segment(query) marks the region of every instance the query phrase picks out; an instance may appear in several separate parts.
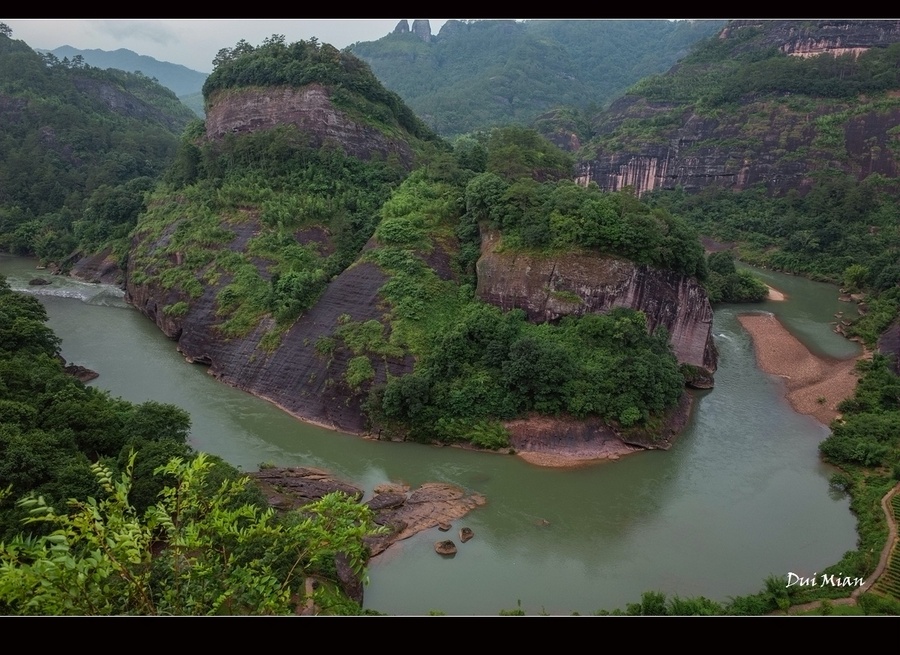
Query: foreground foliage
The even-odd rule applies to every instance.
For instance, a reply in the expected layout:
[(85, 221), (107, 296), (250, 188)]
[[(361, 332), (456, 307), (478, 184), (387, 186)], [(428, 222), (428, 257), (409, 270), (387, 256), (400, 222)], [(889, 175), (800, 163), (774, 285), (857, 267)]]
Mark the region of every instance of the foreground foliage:
[(373, 529), (370, 510), (346, 497), (328, 496), (302, 512), (276, 518), (259, 490), (218, 457), (195, 453), (187, 443), (191, 418), (180, 408), (150, 401), (135, 405), (83, 384), (63, 371), (58, 339), (46, 325), (46, 310), (35, 297), (17, 293), (0, 277), (0, 543), (0, 613), (31, 614), (124, 614), (290, 613), (302, 599), (301, 585), (310, 574), (320, 581), (313, 599), (320, 612), (355, 613), (360, 609), (337, 587), (336, 554), (355, 574), (362, 574), (367, 554), (362, 538)]
[[(141, 516), (129, 501), (134, 455), (118, 481), (110, 469), (98, 463), (91, 467), (99, 482), (102, 496), (70, 501), (68, 512), (58, 512), (39, 497), (28, 497), (19, 503), (29, 510), (28, 522), (47, 524), (52, 532), (36, 538), (20, 536), (0, 546), (0, 608), (11, 614), (97, 615), (110, 614), (174, 615), (243, 614), (291, 614), (304, 599), (305, 576), (328, 569), (339, 553), (356, 574), (362, 575), (368, 554), (362, 538), (373, 531), (372, 510), (339, 493), (326, 496), (297, 513), (279, 519), (271, 508), (263, 510), (240, 499), (250, 479), (227, 480), (211, 493), (208, 487), (212, 464), (202, 453), (188, 462), (176, 457), (156, 472), (173, 477), (173, 484), (162, 489), (159, 501)], [(320, 583), (311, 599), (321, 610), (340, 613), (359, 611), (335, 589), (336, 580), (327, 581), (319, 572)]]

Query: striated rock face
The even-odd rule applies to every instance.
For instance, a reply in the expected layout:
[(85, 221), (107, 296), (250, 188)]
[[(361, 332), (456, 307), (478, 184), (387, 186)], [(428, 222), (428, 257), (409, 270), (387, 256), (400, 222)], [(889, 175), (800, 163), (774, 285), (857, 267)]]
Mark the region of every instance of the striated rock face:
[[(227, 339), (217, 330), (222, 319), (216, 316), (216, 294), (231, 281), (223, 276), (218, 284), (206, 287), (201, 297), (191, 300), (189, 310), (182, 316), (166, 315), (165, 307), (186, 299), (177, 290), (168, 291), (154, 284), (135, 284), (130, 270), (126, 287), (126, 299), (154, 322), (168, 336), (177, 341), (178, 350), (190, 361), (209, 365), (209, 373), (229, 384), (270, 401), (299, 418), (335, 429), (358, 433), (366, 429), (361, 405), (365, 395), (350, 388), (342, 379), (353, 353), (341, 347), (326, 355), (316, 351), (317, 340), (331, 334), (343, 314), (356, 322), (382, 318), (377, 292), (387, 279), (374, 264), (362, 263), (349, 268), (330, 282), (316, 304), (286, 332), (279, 346), (269, 353), (259, 345), (267, 327), (264, 321), (245, 338)], [(385, 382), (388, 375), (404, 375), (412, 370), (412, 358), (401, 360), (372, 358), (376, 384)], [(230, 248), (240, 249), (248, 236), (239, 230)], [(167, 237), (163, 234), (158, 238), (162, 245)]]
[[(759, 116), (758, 107), (738, 109), (737, 115), (727, 120), (699, 117), (689, 111), (666, 144), (642, 144), (613, 152), (598, 152), (594, 158), (579, 164), (576, 179), (583, 187), (593, 181), (605, 190), (616, 191), (631, 185), (639, 195), (655, 189), (673, 189), (681, 187), (688, 191), (696, 191), (712, 184), (741, 191), (761, 182), (770, 193), (779, 194), (792, 189), (807, 191), (812, 185), (810, 173), (823, 168), (848, 171), (861, 179), (875, 172), (892, 178), (900, 175), (900, 166), (893, 155), (891, 130), (900, 124), (900, 108), (853, 117), (846, 122), (843, 129), (845, 157), (839, 160), (822, 151), (814, 157), (792, 158), (785, 154), (810, 148), (817, 136), (816, 119), (829, 113), (824, 109), (802, 114), (788, 112), (785, 106), (767, 107), (766, 116)], [(610, 113), (620, 118), (612, 120), (610, 130), (628, 116), (651, 116), (669, 109), (663, 106), (652, 107), (642, 99), (627, 96), (610, 107)], [(757, 137), (748, 138), (746, 129), (754, 114), (759, 124)]]
[(412, 166), (413, 154), (409, 145), (402, 141), (389, 138), (375, 128), (359, 124), (334, 106), (326, 89), (319, 84), (311, 84), (301, 88), (235, 89), (217, 94), (210, 99), (206, 117), (206, 135), (209, 140), (221, 139), (227, 134), (251, 133), (284, 125), (294, 125), (309, 137), (310, 145), (317, 147), (330, 143), (341, 147), (347, 154), (366, 161), (376, 158), (384, 159), (395, 156), (408, 168)]
[(112, 248), (108, 248), (91, 256), (79, 258), (73, 265), (69, 273), (71, 277), (87, 282), (120, 285), (123, 281), (124, 275), (119, 266), (118, 259), (112, 252)]
[(432, 34), (429, 20), (425, 19), (418, 19), (413, 21), (411, 32), (427, 43), (431, 41)]
[(555, 257), (539, 257), (527, 254), (497, 252), (500, 236), (494, 231), (484, 231), (481, 256), (477, 264), (479, 297), (505, 310), (522, 308), (531, 321), (555, 321), (564, 316), (607, 312), (620, 306), (645, 312), (650, 331), (662, 326), (667, 329), (678, 361), (701, 369), (702, 375), (695, 385), (704, 388), (712, 387), (712, 375), (717, 367), (717, 355), (712, 336), (712, 309), (705, 291), (696, 280), (674, 272), (660, 270), (619, 258), (572, 254)]
[(745, 29), (765, 28), (766, 35), (764, 46), (776, 47), (785, 53), (794, 56), (808, 57), (826, 53), (835, 56), (850, 54), (857, 56), (874, 46), (881, 46), (900, 41), (900, 20), (824, 20), (804, 21), (782, 20), (771, 21), (751, 20), (733, 20), (723, 30), (719, 38), (735, 38)]

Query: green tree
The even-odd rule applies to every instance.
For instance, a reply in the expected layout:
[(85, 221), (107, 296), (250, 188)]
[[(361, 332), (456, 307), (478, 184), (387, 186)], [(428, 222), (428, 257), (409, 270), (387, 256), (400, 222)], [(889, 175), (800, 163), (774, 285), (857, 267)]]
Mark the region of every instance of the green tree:
[(31, 512), (28, 522), (49, 524), (53, 532), (38, 538), (18, 537), (0, 547), (0, 611), (11, 614), (145, 614), (292, 614), (304, 598), (305, 578), (314, 574), (322, 583), (310, 598), (320, 610), (353, 608), (326, 577), (339, 553), (358, 575), (363, 575), (368, 552), (363, 539), (376, 530), (370, 509), (341, 494), (331, 494), (282, 520), (271, 510), (239, 502), (249, 479), (224, 481), (212, 494), (207, 492), (207, 480), (212, 464), (203, 453), (189, 462), (176, 457), (156, 472), (172, 476), (176, 482), (162, 491), (159, 501), (141, 517), (128, 500), (134, 456), (118, 481), (110, 469), (99, 463), (92, 465), (106, 498), (70, 502), (69, 513), (58, 513), (41, 498), (29, 497), (19, 502)]
[(858, 264), (853, 264), (846, 268), (843, 273), (843, 279), (846, 286), (857, 289), (861, 289), (865, 284), (869, 277), (869, 271), (868, 267)]

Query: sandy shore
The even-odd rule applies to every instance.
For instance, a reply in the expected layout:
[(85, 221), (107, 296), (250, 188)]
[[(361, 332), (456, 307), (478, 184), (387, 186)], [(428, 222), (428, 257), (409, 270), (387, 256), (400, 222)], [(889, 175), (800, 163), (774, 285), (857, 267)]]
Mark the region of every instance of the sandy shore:
[(782, 377), (785, 383), (787, 399), (796, 412), (812, 416), (827, 426), (840, 415), (836, 406), (854, 393), (856, 384), (855, 363), (866, 355), (844, 360), (830, 359), (814, 355), (782, 325), (773, 314), (745, 314), (737, 317), (742, 326), (749, 332), (753, 342), (758, 367), (767, 373)]
[(767, 299), (773, 301), (783, 301), (786, 299), (786, 295), (770, 286), (766, 285), (768, 289), (768, 294)]
[(623, 444), (623, 448), (605, 453), (583, 454), (538, 452), (531, 451), (517, 452), (516, 455), (528, 463), (538, 466), (552, 468), (575, 468), (593, 465), (601, 462), (618, 460), (621, 456), (645, 450)]

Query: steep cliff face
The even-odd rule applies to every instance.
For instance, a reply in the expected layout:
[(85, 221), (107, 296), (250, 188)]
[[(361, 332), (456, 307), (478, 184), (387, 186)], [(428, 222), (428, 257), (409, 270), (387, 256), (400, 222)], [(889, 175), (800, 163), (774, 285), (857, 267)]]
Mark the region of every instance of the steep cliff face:
[[(217, 317), (216, 295), (231, 281), (224, 276), (217, 284), (206, 286), (201, 297), (191, 300), (188, 312), (182, 316), (168, 315), (164, 309), (186, 298), (178, 290), (165, 290), (158, 283), (136, 284), (129, 273), (125, 298), (155, 323), (168, 336), (177, 342), (178, 349), (189, 361), (207, 365), (211, 374), (227, 383), (270, 401), (296, 416), (305, 420), (345, 431), (360, 432), (366, 428), (361, 406), (365, 395), (347, 385), (343, 377), (353, 353), (341, 347), (326, 353), (319, 352), (316, 346), (321, 338), (330, 336), (341, 320), (365, 321), (382, 318), (377, 292), (387, 279), (373, 264), (361, 263), (346, 270), (330, 282), (316, 304), (285, 333), (279, 345), (271, 352), (261, 346), (261, 341), (270, 325), (265, 320), (246, 337), (230, 339), (224, 337), (219, 329), (223, 319)], [(412, 371), (412, 360), (383, 358), (373, 362), (376, 383), (384, 383), (388, 374), (402, 375)], [(238, 232), (229, 247), (236, 250), (241, 248), (242, 235)]]
[(206, 137), (212, 140), (223, 138), (227, 134), (244, 134), (273, 128), (282, 125), (294, 125), (309, 138), (310, 145), (317, 147), (330, 143), (341, 147), (347, 154), (365, 161), (375, 158), (397, 157), (408, 169), (412, 165), (413, 155), (411, 148), (405, 141), (390, 138), (376, 129), (353, 120), (334, 105), (326, 88), (316, 83), (299, 88), (258, 89), (254, 88), (229, 89), (226, 93), (218, 93), (209, 99), (206, 120)]
[(736, 20), (730, 22), (720, 34), (720, 38), (738, 38), (742, 31), (753, 29), (765, 29), (765, 36), (762, 41), (764, 45), (777, 48), (782, 52), (794, 56), (808, 57), (823, 54), (838, 56), (846, 54), (857, 56), (872, 47), (876, 47), (900, 41), (900, 20), (831, 20), (809, 21), (778, 20), (772, 21), (750, 20)]
[(894, 321), (884, 333), (879, 337), (877, 344), (877, 349), (879, 353), (888, 357), (891, 363), (891, 367), (895, 374), (900, 375), (900, 319)]
[(477, 264), (479, 297), (507, 311), (519, 307), (534, 321), (555, 321), (564, 316), (607, 312), (619, 306), (645, 312), (650, 331), (662, 326), (669, 332), (671, 343), (678, 362), (698, 368), (700, 374), (694, 385), (703, 388), (712, 387), (712, 375), (717, 367), (717, 353), (712, 336), (712, 309), (705, 291), (695, 280), (674, 272), (659, 270), (618, 258), (571, 254), (549, 257), (499, 251), (500, 238), (497, 232), (484, 231), (481, 256)]
[[(669, 93), (665, 82), (647, 96), (641, 91), (621, 97), (601, 118), (596, 128), (600, 137), (591, 154), (579, 162), (577, 176), (581, 184), (595, 183), (611, 192), (631, 185), (639, 195), (657, 189), (684, 188), (690, 192), (712, 185), (739, 190), (762, 184), (770, 194), (780, 195), (792, 189), (807, 192), (815, 172), (839, 170), (862, 179), (873, 173), (895, 178), (899, 173), (896, 126), (900, 123), (900, 105), (891, 91), (876, 103), (871, 95), (861, 94), (858, 101), (836, 91), (842, 80), (836, 77), (827, 99), (786, 89), (805, 86), (793, 77), (783, 83), (760, 82), (761, 69), (730, 77), (722, 83), (708, 79), (711, 63), (704, 61), (675, 66), (666, 76), (674, 79)], [(726, 57), (774, 49), (791, 56), (804, 57), (852, 55), (856, 57), (869, 50), (900, 42), (900, 21), (731, 21), (718, 38), (731, 44)], [(739, 87), (740, 95), (706, 106), (703, 94), (734, 93)], [(691, 75), (698, 79), (696, 92), (685, 92)], [(734, 69), (723, 69), (722, 78), (733, 74)], [(751, 58), (744, 66), (757, 65)], [(808, 84), (811, 89), (827, 87)]]
[[(823, 108), (800, 115), (781, 105), (768, 106), (748, 105), (726, 119), (702, 117), (688, 111), (679, 126), (670, 132), (668, 143), (629, 144), (625, 149), (613, 152), (598, 151), (595, 158), (578, 163), (577, 181), (584, 186), (593, 181), (605, 190), (616, 191), (630, 185), (639, 195), (653, 190), (683, 188), (688, 191), (696, 191), (712, 184), (739, 191), (761, 183), (770, 193), (779, 194), (792, 189), (807, 191), (812, 183), (811, 174), (817, 170), (843, 170), (862, 179), (873, 173), (895, 178), (900, 172), (900, 165), (893, 155), (897, 137), (891, 132), (900, 122), (900, 108), (849, 118), (841, 128), (843, 152), (840, 156), (814, 146), (818, 133), (815, 120), (828, 114)], [(641, 112), (640, 105), (651, 104), (641, 99), (628, 97), (613, 105), (610, 112), (620, 112), (623, 118)], [(749, 136), (747, 127), (756, 123), (757, 131)], [(799, 157), (795, 153), (804, 152), (807, 156)], [(657, 107), (661, 112), (668, 107)]]

